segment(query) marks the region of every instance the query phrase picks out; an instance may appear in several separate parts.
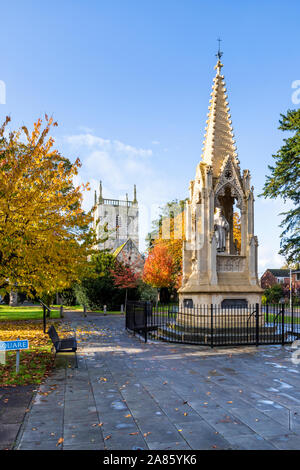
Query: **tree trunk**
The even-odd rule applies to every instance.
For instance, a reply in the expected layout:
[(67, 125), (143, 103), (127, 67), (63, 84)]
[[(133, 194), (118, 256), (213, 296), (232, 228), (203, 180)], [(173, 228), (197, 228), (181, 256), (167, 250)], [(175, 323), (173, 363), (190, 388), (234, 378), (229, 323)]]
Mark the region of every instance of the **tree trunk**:
[(170, 293), (168, 288), (166, 287), (162, 287), (160, 290), (160, 302), (165, 304), (169, 303), (170, 299)]
[(10, 306), (14, 307), (18, 305), (18, 295), (16, 291), (11, 291), (10, 293), (9, 306)]

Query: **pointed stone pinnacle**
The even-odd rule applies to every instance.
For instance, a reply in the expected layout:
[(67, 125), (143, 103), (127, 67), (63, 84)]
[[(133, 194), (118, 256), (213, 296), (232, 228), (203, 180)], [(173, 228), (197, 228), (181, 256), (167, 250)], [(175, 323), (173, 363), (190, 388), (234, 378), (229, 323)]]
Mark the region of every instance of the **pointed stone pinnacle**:
[(202, 161), (211, 166), (214, 176), (218, 176), (224, 159), (228, 156), (235, 157), (235, 150), (236, 150), (232, 124), (228, 99), (227, 90), (224, 77), (220, 72), (223, 65), (219, 59), (215, 68), (217, 70), (216, 75), (213, 80), (212, 91), (210, 94), (209, 104), (205, 129), (204, 142), (204, 146), (202, 156)]

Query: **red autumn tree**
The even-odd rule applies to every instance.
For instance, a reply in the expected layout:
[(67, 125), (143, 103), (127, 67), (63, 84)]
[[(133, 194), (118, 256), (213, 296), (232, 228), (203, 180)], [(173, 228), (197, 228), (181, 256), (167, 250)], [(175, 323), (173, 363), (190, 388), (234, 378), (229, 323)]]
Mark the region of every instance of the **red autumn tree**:
[(126, 309), (128, 289), (137, 287), (138, 283), (140, 279), (140, 273), (135, 271), (133, 266), (130, 266), (123, 263), (117, 261), (115, 268), (110, 270), (115, 286), (121, 289), (125, 289), (125, 311)]
[(156, 244), (150, 252), (144, 266), (143, 279), (144, 282), (158, 288), (167, 287), (174, 287), (176, 280), (174, 274), (174, 261), (167, 247), (161, 244)]

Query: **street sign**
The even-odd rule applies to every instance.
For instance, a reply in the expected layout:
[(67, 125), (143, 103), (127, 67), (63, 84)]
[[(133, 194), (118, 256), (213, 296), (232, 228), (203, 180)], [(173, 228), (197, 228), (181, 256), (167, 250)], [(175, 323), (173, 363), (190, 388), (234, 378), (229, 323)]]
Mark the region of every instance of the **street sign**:
[(6, 341), (0, 341), (0, 351), (16, 351), (20, 350), (29, 349), (29, 341), (27, 340), (22, 340), (16, 339), (18, 340)]
[(4, 352), (4, 355), (6, 351), (16, 351), (16, 373), (19, 373), (20, 357), (20, 350), (29, 349), (29, 341), (27, 340), (20, 340), (18, 337), (16, 340), (6, 341), (0, 341), (0, 352)]

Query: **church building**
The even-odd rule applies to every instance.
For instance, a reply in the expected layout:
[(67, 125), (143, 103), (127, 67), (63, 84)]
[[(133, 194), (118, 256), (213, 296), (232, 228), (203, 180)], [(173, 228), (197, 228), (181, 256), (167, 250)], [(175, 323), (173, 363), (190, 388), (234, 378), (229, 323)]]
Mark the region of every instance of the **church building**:
[(103, 198), (102, 183), (100, 180), (99, 196), (95, 190), (95, 204), (96, 208), (94, 214), (94, 226), (96, 229), (98, 238), (102, 239), (106, 236), (107, 240), (98, 244), (98, 249), (102, 250), (106, 249), (116, 256), (118, 260), (133, 266), (137, 269), (142, 269), (143, 265), (143, 258), (139, 251), (139, 210), (136, 189), (136, 184), (134, 187), (133, 199), (129, 201), (127, 193), (125, 200)]

